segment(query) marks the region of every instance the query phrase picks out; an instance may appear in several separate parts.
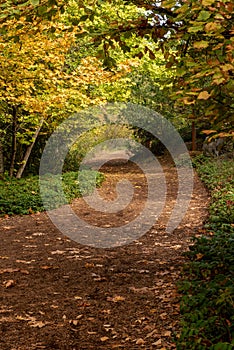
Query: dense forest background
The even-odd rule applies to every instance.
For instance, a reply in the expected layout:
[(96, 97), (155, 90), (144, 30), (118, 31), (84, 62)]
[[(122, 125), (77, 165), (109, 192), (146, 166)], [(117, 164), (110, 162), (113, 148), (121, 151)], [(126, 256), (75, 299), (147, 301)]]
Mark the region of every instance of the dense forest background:
[[(41, 1), (37, 0), (25, 1), (17, 1), (9, 0), (0, 2), (0, 45), (1, 49), (0, 62), (1, 69), (0, 86), (0, 175), (6, 173), (11, 177), (21, 178), (23, 172), (37, 174), (40, 158), (46, 141), (60, 123), (73, 113), (94, 105), (103, 104), (107, 102), (131, 102), (148, 107), (160, 113), (174, 124), (186, 141), (191, 141), (191, 130), (196, 128), (200, 135), (213, 137), (218, 134), (223, 137), (233, 135), (233, 73), (234, 69), (233, 30), (233, 2), (206, 0), (198, 1), (133, 1), (127, 2), (119, 0), (107, 1)], [(105, 131), (95, 130), (86, 137), (89, 146), (100, 132), (101, 139), (105, 138)], [(150, 135), (139, 134), (144, 142)], [(81, 142), (80, 148), (88, 146)]]

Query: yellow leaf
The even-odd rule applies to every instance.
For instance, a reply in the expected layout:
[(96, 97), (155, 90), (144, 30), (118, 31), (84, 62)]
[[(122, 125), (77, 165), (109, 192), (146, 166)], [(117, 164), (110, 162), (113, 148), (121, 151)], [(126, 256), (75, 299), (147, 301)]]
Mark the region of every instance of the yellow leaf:
[(124, 301), (125, 299), (125, 297), (119, 296), (115, 296), (113, 299), (114, 302)]
[(198, 95), (198, 99), (202, 100), (206, 100), (209, 99), (210, 95), (207, 91), (203, 91)]
[(197, 41), (199, 42), (194, 42), (193, 47), (198, 49), (207, 48), (209, 45), (210, 44), (206, 41)]
[(217, 78), (219, 79), (214, 79), (212, 84), (220, 85), (221, 84), (225, 81), (225, 78)]
[(107, 300), (110, 301), (116, 302), (123, 301), (125, 300), (125, 297), (119, 296), (117, 295), (113, 297), (114, 298), (108, 297)]
[(208, 6), (212, 5), (215, 1), (216, 0), (202, 0), (202, 5), (204, 6)]
[(205, 31), (207, 32), (211, 32), (219, 30), (221, 27), (221, 25), (217, 23), (213, 22), (210, 22), (206, 24), (205, 27)]
[(197, 254), (196, 255), (196, 260), (201, 260), (203, 258), (204, 254), (200, 253), (199, 253)]
[(223, 71), (227, 71), (231, 70), (231, 72), (234, 68), (234, 66), (231, 64), (228, 63), (223, 65), (222, 64), (221, 68)]
[(187, 105), (195, 104), (194, 103), (195, 101), (188, 98), (189, 97), (185, 97), (182, 99), (184, 104)]

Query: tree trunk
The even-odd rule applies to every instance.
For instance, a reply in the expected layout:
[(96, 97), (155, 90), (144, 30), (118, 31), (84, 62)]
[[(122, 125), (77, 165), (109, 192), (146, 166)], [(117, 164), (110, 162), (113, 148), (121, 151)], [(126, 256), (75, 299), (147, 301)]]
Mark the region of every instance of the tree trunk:
[(16, 155), (17, 147), (17, 141), (16, 137), (17, 129), (17, 111), (16, 107), (13, 106), (12, 109), (12, 119), (13, 117), (12, 126), (12, 150), (11, 157), (10, 168), (9, 173), (10, 177), (13, 177), (15, 164)]
[(3, 151), (3, 147), (1, 139), (0, 140), (0, 178), (2, 178), (4, 174), (4, 158)]
[(195, 122), (192, 122), (192, 151), (196, 151), (196, 133)]
[(26, 166), (30, 155), (37, 138), (43, 124), (44, 120), (42, 119), (40, 122), (40, 123), (34, 134), (32, 139), (32, 143), (28, 146), (23, 159), (20, 167), (17, 172), (16, 177), (18, 179), (20, 179), (21, 178)]

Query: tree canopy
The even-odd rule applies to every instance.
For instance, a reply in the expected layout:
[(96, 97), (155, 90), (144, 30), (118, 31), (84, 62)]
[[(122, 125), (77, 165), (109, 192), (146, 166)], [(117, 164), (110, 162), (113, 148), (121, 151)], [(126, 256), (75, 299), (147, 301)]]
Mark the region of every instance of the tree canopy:
[[(175, 68), (177, 78), (174, 82), (175, 90), (174, 98), (177, 102), (191, 106), (190, 118), (199, 120), (204, 124), (211, 125), (220, 131), (227, 131), (232, 128), (233, 120), (233, 76), (234, 72), (233, 27), (233, 1), (227, 1), (203, 0), (199, 2), (195, 0), (184, 1), (168, 0), (152, 2), (148, 1), (131, 1), (127, 3), (113, 0), (106, 5), (103, 1), (96, 2), (94, 6), (86, 8), (84, 1), (81, 9), (85, 13), (80, 18), (79, 26), (83, 29), (81, 35), (87, 34), (93, 42), (98, 44), (102, 42), (104, 51), (118, 42), (124, 52), (129, 52), (134, 47), (139, 46), (138, 56), (142, 57), (147, 51), (154, 60), (154, 54), (150, 48), (149, 42), (153, 41), (164, 54), (168, 69)], [(136, 10), (138, 14), (129, 19), (121, 14), (121, 10), (128, 8), (133, 14)], [(135, 44), (136, 38), (146, 38), (145, 46)], [(109, 58), (109, 64), (114, 61)], [(99, 17), (99, 22), (95, 19)]]
[(189, 123), (194, 120), (198, 126), (206, 130), (227, 135), (233, 134), (234, 109), (233, 98), (234, 52), (233, 1), (197, 0), (128, 1), (118, 0), (103, 1), (77, 0), (60, 1), (56, 0), (38, 0), (18, 1), (0, 1), (0, 46), (1, 50), (0, 63), (2, 74), (0, 78), (0, 172), (3, 173), (3, 160), (4, 156), (11, 175), (24, 168), (37, 137), (43, 134), (44, 142), (59, 122), (75, 111), (96, 104), (118, 101), (129, 101), (142, 104), (160, 111), (179, 125), (185, 120)]

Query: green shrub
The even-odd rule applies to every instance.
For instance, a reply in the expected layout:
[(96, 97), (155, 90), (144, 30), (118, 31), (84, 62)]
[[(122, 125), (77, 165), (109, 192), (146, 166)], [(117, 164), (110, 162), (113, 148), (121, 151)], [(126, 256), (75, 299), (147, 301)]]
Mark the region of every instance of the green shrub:
[(181, 309), (182, 319), (181, 323), (182, 329), (180, 337), (177, 342), (177, 349), (182, 350), (201, 350), (205, 349), (218, 350), (229, 350), (234, 349), (234, 232), (234, 176), (233, 178), (234, 168), (232, 161), (209, 160), (203, 156), (198, 158), (193, 162), (197, 169), (198, 173), (210, 191), (211, 196), (210, 213), (209, 220), (206, 225), (209, 235), (196, 238), (188, 253), (189, 261), (184, 268), (184, 277), (179, 284), (179, 290), (182, 295), (181, 302)]
[[(0, 181), (0, 215), (27, 214), (39, 211), (43, 211), (44, 209), (40, 193), (39, 182), (39, 176), (31, 176), (31, 177), (19, 179), (11, 178), (13, 179), (8, 178)], [(82, 192), (86, 194), (92, 192), (94, 184), (99, 187), (104, 178), (103, 174), (88, 170), (83, 170), (79, 175), (80, 177), (78, 181), (78, 172), (67, 172), (62, 175), (62, 181), (63, 189), (67, 200), (69, 203), (73, 199), (81, 196), (80, 181), (83, 176), (85, 186)], [(61, 177), (60, 175), (50, 175), (46, 178), (52, 180), (47, 182), (47, 188), (46, 194), (48, 197), (48, 201), (51, 197), (55, 198), (54, 203), (56, 204), (51, 209), (59, 205), (64, 204), (60, 196), (62, 189), (60, 185)], [(93, 181), (95, 179), (95, 184)]]

